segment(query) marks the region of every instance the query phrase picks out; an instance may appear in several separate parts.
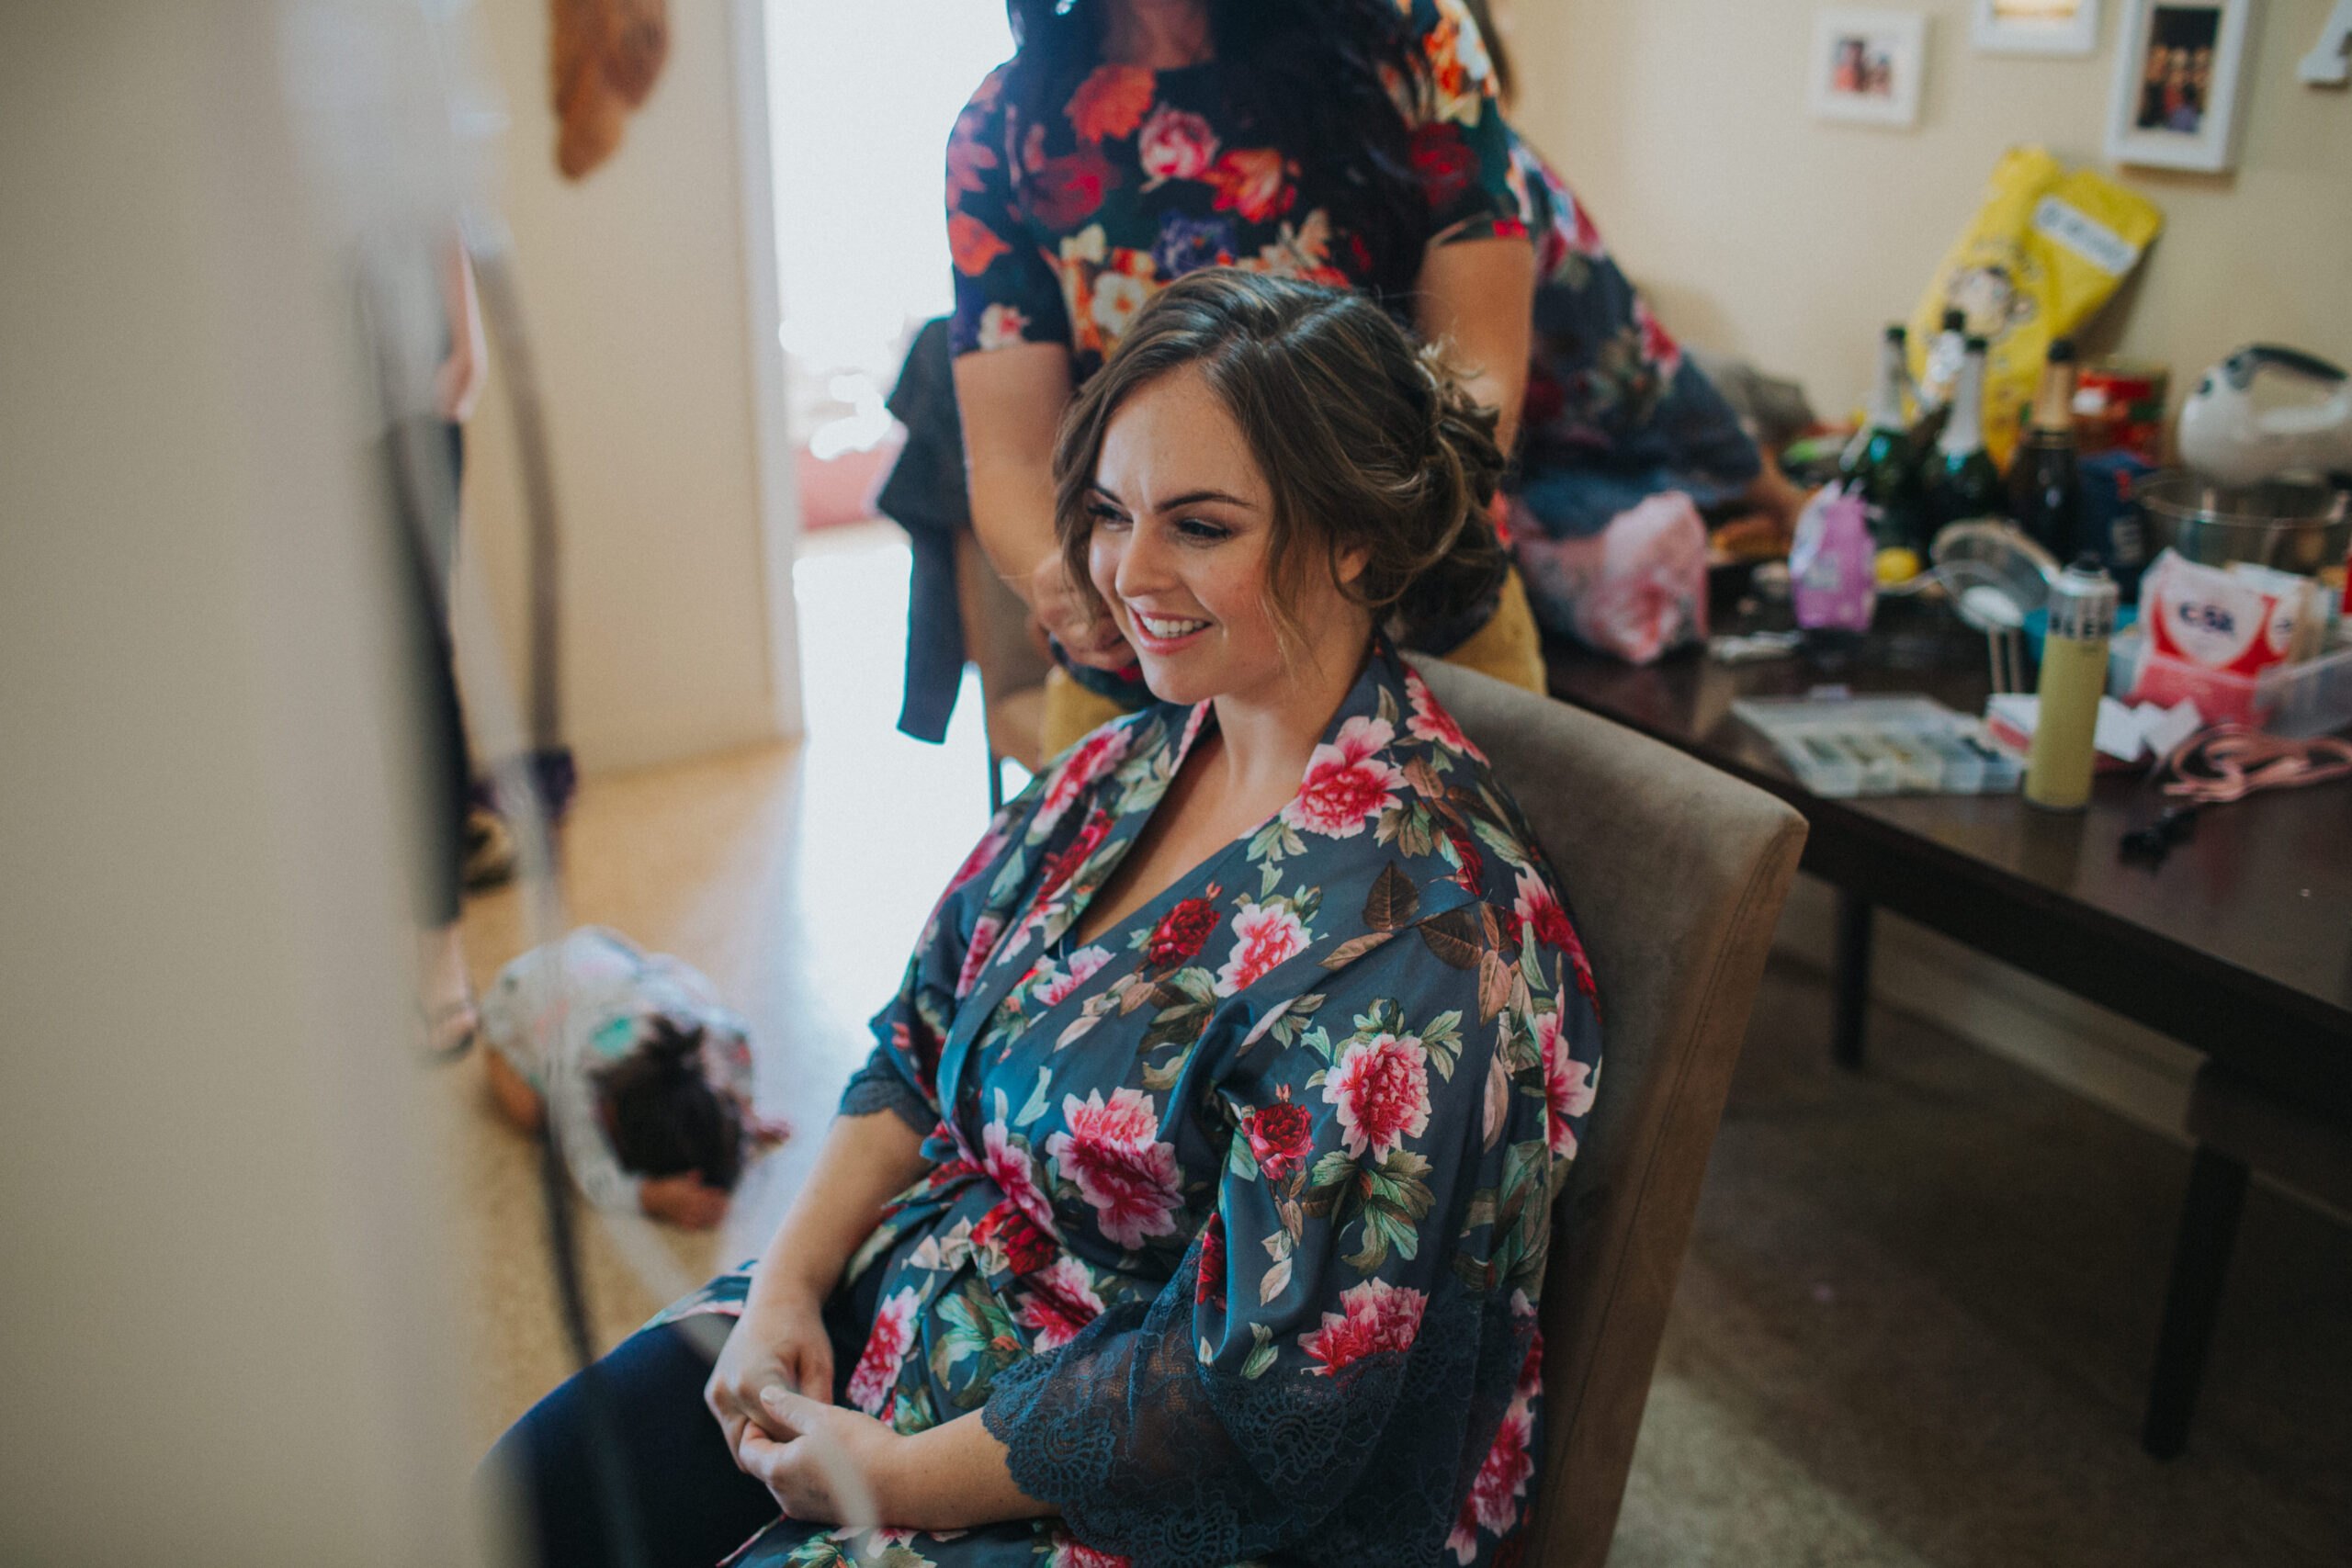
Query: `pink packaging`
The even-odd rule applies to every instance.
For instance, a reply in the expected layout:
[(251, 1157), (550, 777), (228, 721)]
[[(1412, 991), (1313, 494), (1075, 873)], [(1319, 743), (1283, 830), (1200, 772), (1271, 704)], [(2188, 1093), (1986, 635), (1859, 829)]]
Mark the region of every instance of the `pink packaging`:
[(1866, 506), (1860, 494), (1841, 485), (1829, 485), (1813, 494), (1797, 522), (1789, 566), (1795, 618), (1800, 627), (1868, 631), (1875, 606), (1875, 549), (1867, 527)]
[(2150, 568), (2142, 586), (2143, 614), (2154, 655), (2227, 674), (2250, 677), (2288, 658), (2301, 616), (2310, 608), (2308, 592), (2272, 592), (2261, 582), (2222, 569), (2190, 562), (2167, 548)]

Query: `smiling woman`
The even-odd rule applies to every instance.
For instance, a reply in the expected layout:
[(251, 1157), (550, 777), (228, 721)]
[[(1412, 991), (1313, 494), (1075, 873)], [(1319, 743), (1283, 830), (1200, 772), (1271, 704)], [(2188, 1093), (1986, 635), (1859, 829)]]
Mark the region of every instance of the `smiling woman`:
[[(1210, 1568), (1250, 1559), (1419, 1568), (1498, 1562), (1514, 1551), (1542, 1440), (1541, 1348), (1535, 1327), (1551, 1212), (1594, 1099), (1600, 1036), (1584, 952), (1519, 810), (1383, 629), (1457, 603), (1456, 565), (1491, 548), (1492, 421), (1371, 301), (1312, 285), (1208, 270), (1159, 293), (1076, 406), (1057, 458), (1061, 547), (1138, 649), (1156, 705), (1096, 730), (1003, 811), (940, 900), (809, 1182), (756, 1269), (723, 1276), (606, 1358), (600, 1381), (640, 1465), (653, 1562), (708, 1564), (756, 1531), (742, 1562), (831, 1565), (851, 1560), (855, 1495), (868, 1494), (899, 1568), (1059, 1568), (1102, 1563)], [(601, 1562), (577, 1380), (521, 1421), (499, 1449), (533, 1496), (545, 1564)], [(707, 1387), (679, 1325), (736, 1318)]]

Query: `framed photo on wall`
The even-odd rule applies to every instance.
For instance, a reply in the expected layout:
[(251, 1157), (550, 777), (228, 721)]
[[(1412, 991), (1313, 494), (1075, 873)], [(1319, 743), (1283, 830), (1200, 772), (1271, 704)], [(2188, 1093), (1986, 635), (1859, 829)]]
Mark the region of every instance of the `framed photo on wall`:
[(1813, 115), (1821, 118), (1907, 128), (1917, 122), (1925, 60), (1928, 17), (1923, 14), (1871, 9), (1835, 9), (1816, 13), (1812, 46), (1809, 99)]
[(1972, 42), (1981, 52), (2061, 55), (2090, 55), (2097, 48), (2099, 0), (1973, 0)]
[(2118, 163), (2221, 173), (2233, 167), (2243, 95), (2245, 41), (2253, 0), (2129, 0), (2119, 37), (2106, 139), (2109, 155)]

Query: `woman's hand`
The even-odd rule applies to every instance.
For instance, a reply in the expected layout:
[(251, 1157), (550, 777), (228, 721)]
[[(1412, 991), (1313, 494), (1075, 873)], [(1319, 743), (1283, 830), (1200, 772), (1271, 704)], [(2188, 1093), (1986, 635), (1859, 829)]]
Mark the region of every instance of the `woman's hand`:
[(832, 1348), (822, 1321), (820, 1299), (814, 1289), (800, 1283), (762, 1280), (755, 1286), (752, 1301), (722, 1348), (705, 1390), (705, 1402), (721, 1426), (729, 1450), (746, 1473), (754, 1473), (743, 1455), (746, 1434), (769, 1420), (762, 1398), (771, 1388), (807, 1393), (820, 1401), (830, 1398), (833, 1385)]
[(1106, 670), (1125, 669), (1136, 658), (1115, 624), (1091, 595), (1082, 593), (1070, 581), (1058, 550), (1042, 559), (1031, 576), (1026, 597), (1037, 619), (1073, 661)]
[(808, 1522), (869, 1526), (895, 1521), (882, 1484), (897, 1451), (907, 1440), (881, 1422), (864, 1414), (772, 1387), (764, 1392), (761, 1422), (747, 1426), (736, 1451), (739, 1467), (767, 1486), (786, 1517)]

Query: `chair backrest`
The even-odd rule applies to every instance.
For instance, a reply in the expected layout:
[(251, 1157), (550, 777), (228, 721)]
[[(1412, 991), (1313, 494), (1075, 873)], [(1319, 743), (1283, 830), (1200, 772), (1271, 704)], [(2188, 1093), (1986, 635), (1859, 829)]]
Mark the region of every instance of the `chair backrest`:
[(1518, 799), (1557, 874), (1594, 968), (1602, 1017), (1603, 1065), (1582, 1148), (1559, 1201), (1543, 1302), (1546, 1442), (1527, 1532), (1528, 1563), (1551, 1568), (1600, 1568), (1608, 1553), (1665, 1324), (1709, 1156), (1781, 904), (1807, 831), (1803, 818), (1781, 801), (1671, 748), (1589, 713), (1430, 659), (1414, 665)]
[(1043, 683), (1050, 660), (1028, 631), (1029, 612), (1019, 597), (999, 578), (968, 529), (956, 536), (956, 570), (958, 603), (967, 656), (979, 669), (984, 696), (992, 703), (1016, 691)]

